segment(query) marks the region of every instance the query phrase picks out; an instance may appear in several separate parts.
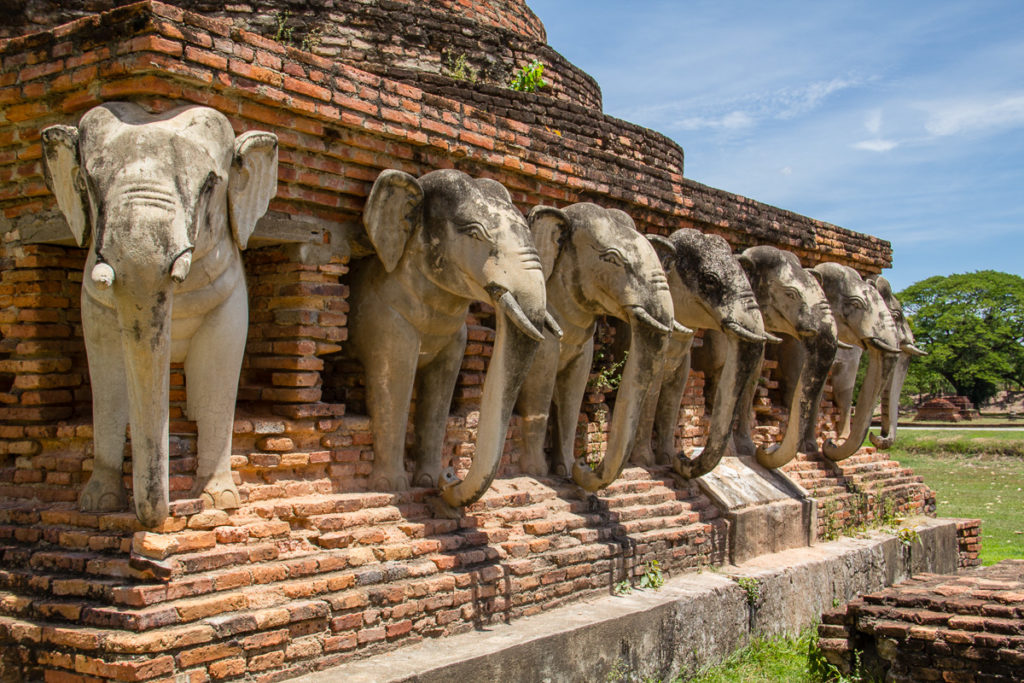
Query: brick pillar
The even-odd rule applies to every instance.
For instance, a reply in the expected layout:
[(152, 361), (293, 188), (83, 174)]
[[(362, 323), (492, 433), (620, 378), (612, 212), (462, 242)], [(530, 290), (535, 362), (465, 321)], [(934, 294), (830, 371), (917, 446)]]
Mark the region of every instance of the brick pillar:
[(72, 417), (75, 403), (89, 401), (88, 387), (84, 386), (87, 373), (80, 323), (81, 315), (79, 303), (82, 270), (85, 256), (84, 250), (45, 245), (27, 245), (12, 249), (0, 277), (0, 422), (2, 426), (0, 453), (34, 453), (38, 446), (18, 442), (19, 425), (50, 424)]
[(291, 260), (285, 249), (270, 248), (249, 252), (245, 257), (250, 286), (250, 328), (245, 365), (246, 376), (239, 396), (240, 400), (256, 400), (270, 403), (274, 413), (295, 419), (337, 414), (338, 410), (321, 403), (323, 361), (319, 356), (339, 351), (347, 336), (348, 288), (339, 282), (339, 277), (348, 271), (346, 262), (338, 259), (324, 265), (308, 265)]

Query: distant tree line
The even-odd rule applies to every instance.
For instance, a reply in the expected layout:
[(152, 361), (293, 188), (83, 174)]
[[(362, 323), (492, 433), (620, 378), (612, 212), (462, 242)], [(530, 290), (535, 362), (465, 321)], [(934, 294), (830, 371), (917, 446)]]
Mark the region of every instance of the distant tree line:
[(970, 273), (931, 277), (910, 286), (897, 295), (911, 324), (918, 346), (926, 350), (930, 356), (913, 359), (905, 386), (904, 395), (945, 392), (966, 396), (977, 406), (1005, 389), (1020, 389), (1024, 382), (1024, 278), (1003, 272), (986, 270)]

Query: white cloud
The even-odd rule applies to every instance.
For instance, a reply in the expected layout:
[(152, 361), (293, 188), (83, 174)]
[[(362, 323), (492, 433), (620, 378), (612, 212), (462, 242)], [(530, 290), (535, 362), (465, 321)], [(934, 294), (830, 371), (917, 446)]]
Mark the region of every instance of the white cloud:
[(793, 171), (792, 167), (790, 166), (786, 166), (782, 168), (781, 168), (779, 172), (784, 176), (788, 176), (792, 175)]
[(866, 140), (858, 142), (852, 145), (854, 149), (876, 152), (887, 152), (897, 147), (899, 143), (897, 141), (875, 138), (877, 139)]
[(746, 112), (735, 110), (718, 117), (689, 117), (676, 121), (675, 125), (685, 130), (693, 130), (705, 128), (734, 130), (752, 126), (755, 122), (754, 118)]
[(882, 113), (881, 109), (873, 109), (868, 112), (865, 118), (864, 125), (865, 129), (870, 133), (874, 135), (878, 135), (881, 129), (882, 119)]
[(820, 81), (795, 89), (781, 91), (774, 96), (775, 104), (778, 109), (777, 118), (788, 119), (813, 110), (819, 107), (826, 98), (835, 93), (857, 85), (860, 81), (848, 79), (834, 78), (827, 81)]
[(935, 136), (946, 136), (966, 132), (999, 128), (1024, 126), (1024, 95), (1016, 95), (996, 100), (978, 100), (962, 102), (952, 102), (938, 103), (926, 106), (930, 110), (928, 119), (925, 124), (926, 131)]

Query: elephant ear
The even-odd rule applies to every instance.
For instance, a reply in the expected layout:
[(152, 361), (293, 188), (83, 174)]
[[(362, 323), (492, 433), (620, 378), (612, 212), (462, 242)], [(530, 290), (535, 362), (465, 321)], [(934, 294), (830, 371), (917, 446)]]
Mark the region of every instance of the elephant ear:
[(424, 193), (418, 179), (401, 171), (390, 169), (381, 172), (374, 183), (363, 212), (363, 225), (387, 272), (393, 271), (397, 265), (413, 232), (421, 224)]
[(56, 197), (58, 206), (65, 217), (78, 246), (84, 246), (89, 242), (90, 224), (88, 213), (88, 197), (82, 172), (78, 159), (78, 150), (79, 130), (73, 126), (56, 125), (44, 129), (41, 134), (43, 151), (45, 180), (48, 187)]
[(810, 275), (818, 282), (819, 286), (823, 286), (823, 274), (818, 270), (814, 268), (805, 268), (804, 270)]
[(882, 296), (884, 300), (888, 302), (893, 296), (891, 285), (886, 278), (880, 275), (873, 275), (866, 278), (866, 281), (872, 284), (879, 292)]
[(553, 271), (555, 262), (562, 246), (565, 242), (571, 229), (571, 223), (567, 215), (561, 210), (546, 206), (535, 206), (529, 213), (528, 220), (541, 263), (545, 281), (549, 278)]
[(240, 135), (235, 142), (235, 148), (228, 186), (229, 218), (234, 239), (239, 249), (245, 249), (259, 218), (266, 213), (270, 200), (276, 195), (278, 175), (278, 145), (277, 136), (268, 132), (252, 131)]
[(754, 261), (749, 254), (745, 252), (734, 255), (737, 261), (747, 276), (749, 280), (753, 281), (757, 269)]
[(651, 233), (644, 235), (653, 246), (661, 264), (666, 273), (669, 272), (676, 254), (676, 249), (672, 241), (661, 235)]

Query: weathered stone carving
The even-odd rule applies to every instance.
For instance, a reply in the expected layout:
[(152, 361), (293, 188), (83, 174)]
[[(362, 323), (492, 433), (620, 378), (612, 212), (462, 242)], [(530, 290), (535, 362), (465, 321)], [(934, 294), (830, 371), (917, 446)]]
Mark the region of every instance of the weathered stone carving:
[(133, 487), (136, 515), (145, 526), (156, 526), (168, 516), (168, 391), (170, 362), (184, 362), (188, 385), (187, 412), (198, 424), (198, 464), (194, 495), (219, 508), (237, 507), (240, 499), (230, 471), (231, 438), (239, 371), (247, 332), (248, 308), (244, 274), (239, 249), (243, 248), (277, 188), (277, 137), (271, 133), (249, 132), (236, 138), (226, 117), (209, 108), (191, 106), (151, 115), (135, 104), (115, 102), (96, 107), (83, 115), (79, 127), (53, 126), (42, 132), (47, 181), (79, 245), (90, 244), (82, 290), (82, 320), (93, 394), (95, 457), (93, 472), (79, 499), (83, 511), (121, 510), (128, 501), (121, 476), (126, 424), (131, 423)]
[[(668, 278), (676, 321), (689, 328), (705, 328), (705, 346), (711, 346), (715, 357), (706, 359), (705, 394), (711, 396), (711, 423), (706, 445), (695, 459), (675, 452), (674, 435), (681, 401), (689, 375), (692, 338), (675, 333), (670, 340), (665, 365), (645, 408), (632, 458), (638, 464), (671, 463), (676, 472), (687, 479), (701, 476), (715, 467), (726, 452), (738, 406), (738, 397), (748, 383), (755, 383), (765, 342), (779, 339), (765, 332), (763, 320), (748, 279), (732, 255), (727, 241), (720, 236), (703, 234), (693, 229), (680, 229), (667, 238), (655, 237), (651, 240), (658, 251)], [(707, 342), (715, 331), (723, 334), (720, 343), (713, 345)], [(650, 450), (652, 429), (656, 430), (654, 453)]]
[(816, 415), (837, 348), (836, 324), (824, 293), (816, 277), (802, 267), (796, 255), (775, 247), (763, 245), (749, 248), (736, 257), (748, 277), (761, 310), (765, 327), (770, 332), (783, 335), (779, 349), (780, 355), (787, 356), (784, 398), (789, 410), (789, 420), (782, 442), (769, 448), (755, 447), (752, 440), (752, 409), (755, 384), (744, 386), (734, 440), (739, 455), (755, 455), (762, 467), (777, 468), (790, 461), (798, 452), (806, 427)]
[(877, 275), (873, 280), (877, 289), (890, 312), (897, 330), (900, 351), (900, 355), (892, 375), (883, 388), (881, 403), (881, 429), (878, 435), (872, 433), (869, 437), (873, 445), (883, 450), (891, 447), (895, 441), (899, 414), (899, 398), (908, 372), (911, 359), (915, 356), (924, 356), (929, 355), (916, 346), (912, 330), (904, 315), (902, 304), (894, 295), (890, 284), (887, 279)]
[[(379, 174), (367, 202), (363, 222), (379, 258), (366, 259), (355, 267), (351, 297), (350, 346), (366, 369), (367, 401), (374, 437), (374, 468), (371, 485), (379, 490), (401, 490), (409, 487), (403, 459), (409, 410), (415, 382), (416, 392), (413, 454), (416, 464), (413, 485), (439, 486), (444, 502), (455, 508), (475, 501), (487, 490), (496, 475), (513, 407), (546, 325), (558, 329), (547, 313), (543, 271), (527, 222), (502, 185), (490, 179), (474, 179), (456, 170), (436, 170), (418, 178), (392, 169)], [(471, 301), (491, 302), (497, 310), (496, 342), (484, 386), (474, 464), (461, 482), (450, 468), (441, 473), (441, 450), (451, 401), (466, 342), (465, 318)]]
[[(838, 461), (847, 458), (858, 450), (866, 437), (870, 427), (871, 415), (878, 401), (883, 387), (890, 379), (900, 350), (897, 329), (888, 308), (872, 282), (866, 281), (851, 267), (833, 263), (822, 263), (812, 269), (821, 276), (821, 283), (836, 321), (839, 341), (858, 348), (838, 349), (832, 374), (833, 392), (840, 411), (840, 423), (837, 428), (841, 441), (837, 443), (830, 439), (823, 444), (822, 451), (831, 460)], [(850, 409), (861, 348), (869, 351), (869, 365), (851, 422)]]
[[(668, 334), (673, 323), (672, 303), (665, 274), (653, 246), (637, 231), (631, 218), (623, 212), (583, 202), (560, 210), (535, 206), (529, 218), (547, 281), (548, 305), (564, 334), (561, 339), (547, 331), (516, 405), (523, 418), (523, 470), (539, 476), (550, 471), (543, 450), (549, 411), (553, 398), (555, 427), (553, 471), (561, 476), (570, 476), (587, 491), (595, 491), (611, 483), (619, 475), (633, 444), (642, 406), (661, 361)], [(596, 320), (604, 314), (628, 322), (631, 339), (603, 460), (593, 471), (584, 459), (574, 460), (574, 439), (593, 357)]]

